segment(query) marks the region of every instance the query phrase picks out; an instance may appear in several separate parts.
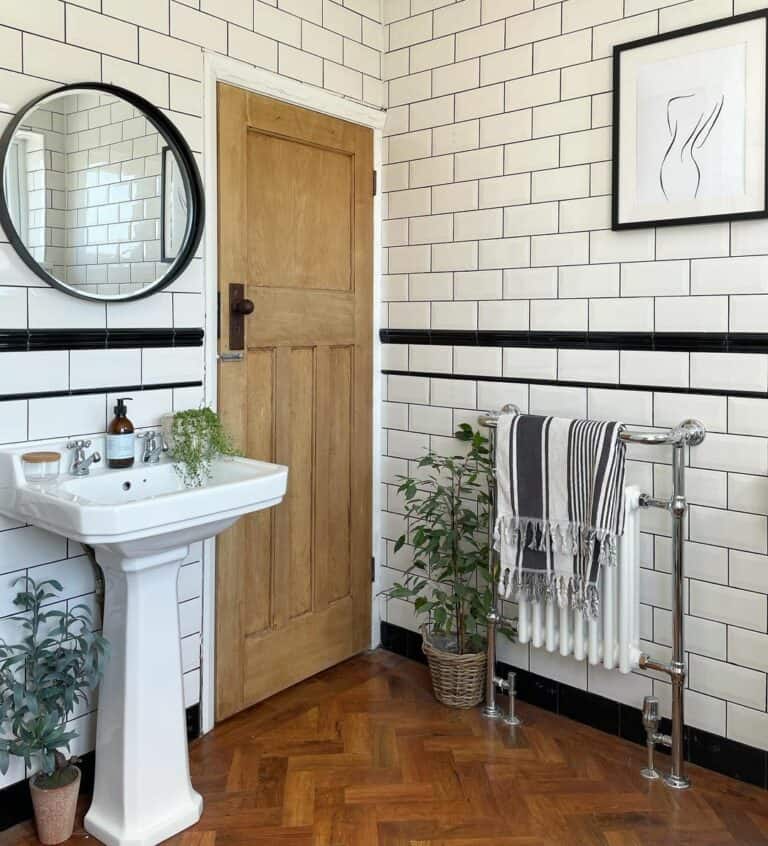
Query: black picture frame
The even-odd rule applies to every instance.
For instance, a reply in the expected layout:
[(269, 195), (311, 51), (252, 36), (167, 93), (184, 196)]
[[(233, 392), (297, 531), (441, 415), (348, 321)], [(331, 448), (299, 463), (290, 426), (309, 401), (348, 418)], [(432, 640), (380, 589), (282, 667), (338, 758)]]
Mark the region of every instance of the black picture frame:
[(15, 133), (27, 114), (39, 104), (52, 97), (68, 93), (91, 91), (118, 97), (140, 111), (159, 133), (178, 162), (188, 200), (189, 213), (182, 247), (165, 275), (154, 283), (133, 294), (112, 297), (87, 293), (62, 282), (41, 267), (21, 240), (11, 218), (5, 191), (5, 180), (0, 178), (0, 223), (15, 251), (27, 267), (49, 285), (71, 296), (88, 301), (105, 302), (113, 301), (126, 302), (145, 298), (166, 288), (173, 283), (188, 266), (195, 254), (201, 240), (205, 221), (205, 201), (203, 185), (194, 155), (181, 133), (163, 112), (140, 95), (119, 86), (96, 82), (87, 82), (60, 86), (32, 100), (17, 112), (0, 137), (0, 173), (4, 173), (7, 155)]
[[(612, 194), (611, 227), (614, 231), (657, 227), (724, 222), (737, 220), (768, 218), (768, 8), (696, 25), (620, 44), (614, 46), (612, 63), (613, 77), (612, 130)], [(763, 19), (766, 32), (766, 53), (763, 64), (765, 102), (763, 106), (764, 121), (763, 132), (763, 205), (761, 209), (743, 212), (657, 219), (624, 221), (619, 220), (620, 205), (621, 125), (621, 57), (628, 51), (717, 29), (757, 19)]]

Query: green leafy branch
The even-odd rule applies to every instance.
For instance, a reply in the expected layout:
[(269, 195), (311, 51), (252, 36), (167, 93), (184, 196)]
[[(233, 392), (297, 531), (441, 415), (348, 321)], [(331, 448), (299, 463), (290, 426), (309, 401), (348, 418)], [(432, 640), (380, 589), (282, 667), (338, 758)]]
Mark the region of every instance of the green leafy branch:
[(72, 779), (70, 760), (59, 750), (67, 749), (78, 733), (66, 727), (71, 715), (97, 686), (109, 655), (109, 644), (101, 635), (92, 631), (92, 620), (89, 608), (81, 603), (65, 610), (50, 605), (62, 590), (61, 584), (53, 579), (38, 582), (25, 575), (13, 583), (23, 585), (14, 599), (14, 604), (25, 616), (19, 622), (24, 633), (20, 643), (10, 645), (0, 638), (0, 772), (7, 773), (11, 755), (21, 757), (29, 768), (38, 758), (44, 777), (42, 786), (55, 787)]
[[(494, 603), (495, 579), (489, 571), (489, 523), (491, 508), (489, 485), (492, 467), (487, 438), (467, 424), (462, 424), (455, 434), (456, 438), (467, 445), (466, 454), (444, 457), (430, 451), (418, 461), (419, 478), (401, 476), (398, 491), (403, 495), (410, 532), (399, 537), (395, 545), (396, 553), (410, 542), (414, 552), (413, 561), (402, 582), (397, 582), (388, 594), (392, 597), (413, 600), (416, 612), (430, 617), (433, 632), (455, 638), (456, 651), (460, 654), (484, 650), (486, 618)], [(510, 631), (502, 627), (505, 634), (510, 635)]]

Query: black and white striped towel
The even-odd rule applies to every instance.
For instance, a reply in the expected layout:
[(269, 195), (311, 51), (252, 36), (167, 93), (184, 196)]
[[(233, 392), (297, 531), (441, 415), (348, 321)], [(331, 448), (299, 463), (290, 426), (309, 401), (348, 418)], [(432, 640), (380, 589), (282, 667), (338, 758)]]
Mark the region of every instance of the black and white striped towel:
[(598, 577), (600, 566), (615, 564), (619, 537), (624, 532), (624, 500), (625, 446), (618, 436), (622, 426), (615, 422), (576, 420), (521, 414), (505, 414), (498, 419), (496, 448), (497, 508), (496, 543), (501, 555), (499, 591), (504, 597), (556, 598), (561, 607), (570, 607), (595, 617), (599, 607)]

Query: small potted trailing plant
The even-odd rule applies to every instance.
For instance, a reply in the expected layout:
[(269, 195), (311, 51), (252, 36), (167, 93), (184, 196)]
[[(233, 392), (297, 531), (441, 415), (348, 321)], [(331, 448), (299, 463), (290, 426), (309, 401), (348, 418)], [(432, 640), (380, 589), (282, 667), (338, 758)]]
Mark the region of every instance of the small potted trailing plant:
[(189, 487), (202, 487), (211, 476), (213, 463), (217, 457), (236, 455), (231, 439), (225, 430), (218, 415), (207, 406), (197, 409), (187, 410), (164, 416), (162, 422), (163, 432), (176, 468), (185, 485)]
[(55, 604), (62, 585), (54, 580), (36, 582), (28, 577), (21, 577), (13, 585), (23, 583), (13, 602), (23, 615), (20, 625), (25, 633), (19, 644), (8, 644), (0, 638), (0, 773), (8, 772), (11, 755), (23, 758), (28, 769), (38, 765), (40, 770), (29, 779), (39, 840), (44, 844), (57, 844), (69, 839), (72, 833), (81, 777), (76, 758), (63, 754), (79, 733), (66, 727), (74, 711), (98, 685), (109, 652), (107, 640), (92, 630), (91, 614), (87, 606), (78, 604), (64, 611)]
[[(414, 601), (415, 611), (431, 619), (431, 631), (426, 624), (422, 626), (423, 646), (429, 665), (436, 698), (445, 705), (468, 709), (482, 702), (485, 676), (486, 618), (493, 605), (495, 582), (489, 570), (489, 539), (490, 499), (488, 483), (492, 467), (487, 438), (463, 423), (454, 436), (468, 447), (464, 455), (444, 457), (430, 451), (418, 461), (418, 478), (402, 477), (398, 490), (404, 496), (409, 532), (398, 539), (395, 545), (396, 553), (409, 542), (413, 548), (413, 561), (402, 582), (396, 583), (389, 596)], [(512, 634), (504, 625), (499, 631)]]

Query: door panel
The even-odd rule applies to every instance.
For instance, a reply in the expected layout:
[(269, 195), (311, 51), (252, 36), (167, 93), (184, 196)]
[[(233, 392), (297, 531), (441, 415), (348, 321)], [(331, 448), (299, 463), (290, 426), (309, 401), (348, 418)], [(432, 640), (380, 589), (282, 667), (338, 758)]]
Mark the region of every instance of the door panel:
[(294, 287), (305, 289), (350, 290), (353, 276), (352, 261), (354, 250), (353, 214), (354, 158), (347, 153), (253, 131), (249, 137), (249, 196), (261, 199), (258, 205), (251, 209), (253, 221), (249, 221), (249, 258), (254, 284), (277, 288)]
[(350, 500), (352, 464), (352, 446), (350, 435), (353, 427), (352, 376), (354, 372), (354, 347), (325, 347), (318, 356), (318, 396), (323, 399), (317, 418), (318, 458), (316, 496), (318, 507), (315, 546), (317, 553), (318, 590), (321, 602), (328, 605), (351, 594), (351, 505)]
[[(372, 135), (371, 130), (220, 84), (219, 89), (219, 219), (221, 303), (228, 303), (228, 284), (243, 283), (255, 309), (247, 320), (244, 359), (219, 364), (219, 410), (238, 445), (248, 456), (289, 465), (288, 493), (281, 506), (243, 519), (219, 540), (217, 574), (217, 717), (221, 719), (366, 648), (370, 634), (372, 326)], [(221, 313), (221, 351), (227, 352), (228, 314)]]

